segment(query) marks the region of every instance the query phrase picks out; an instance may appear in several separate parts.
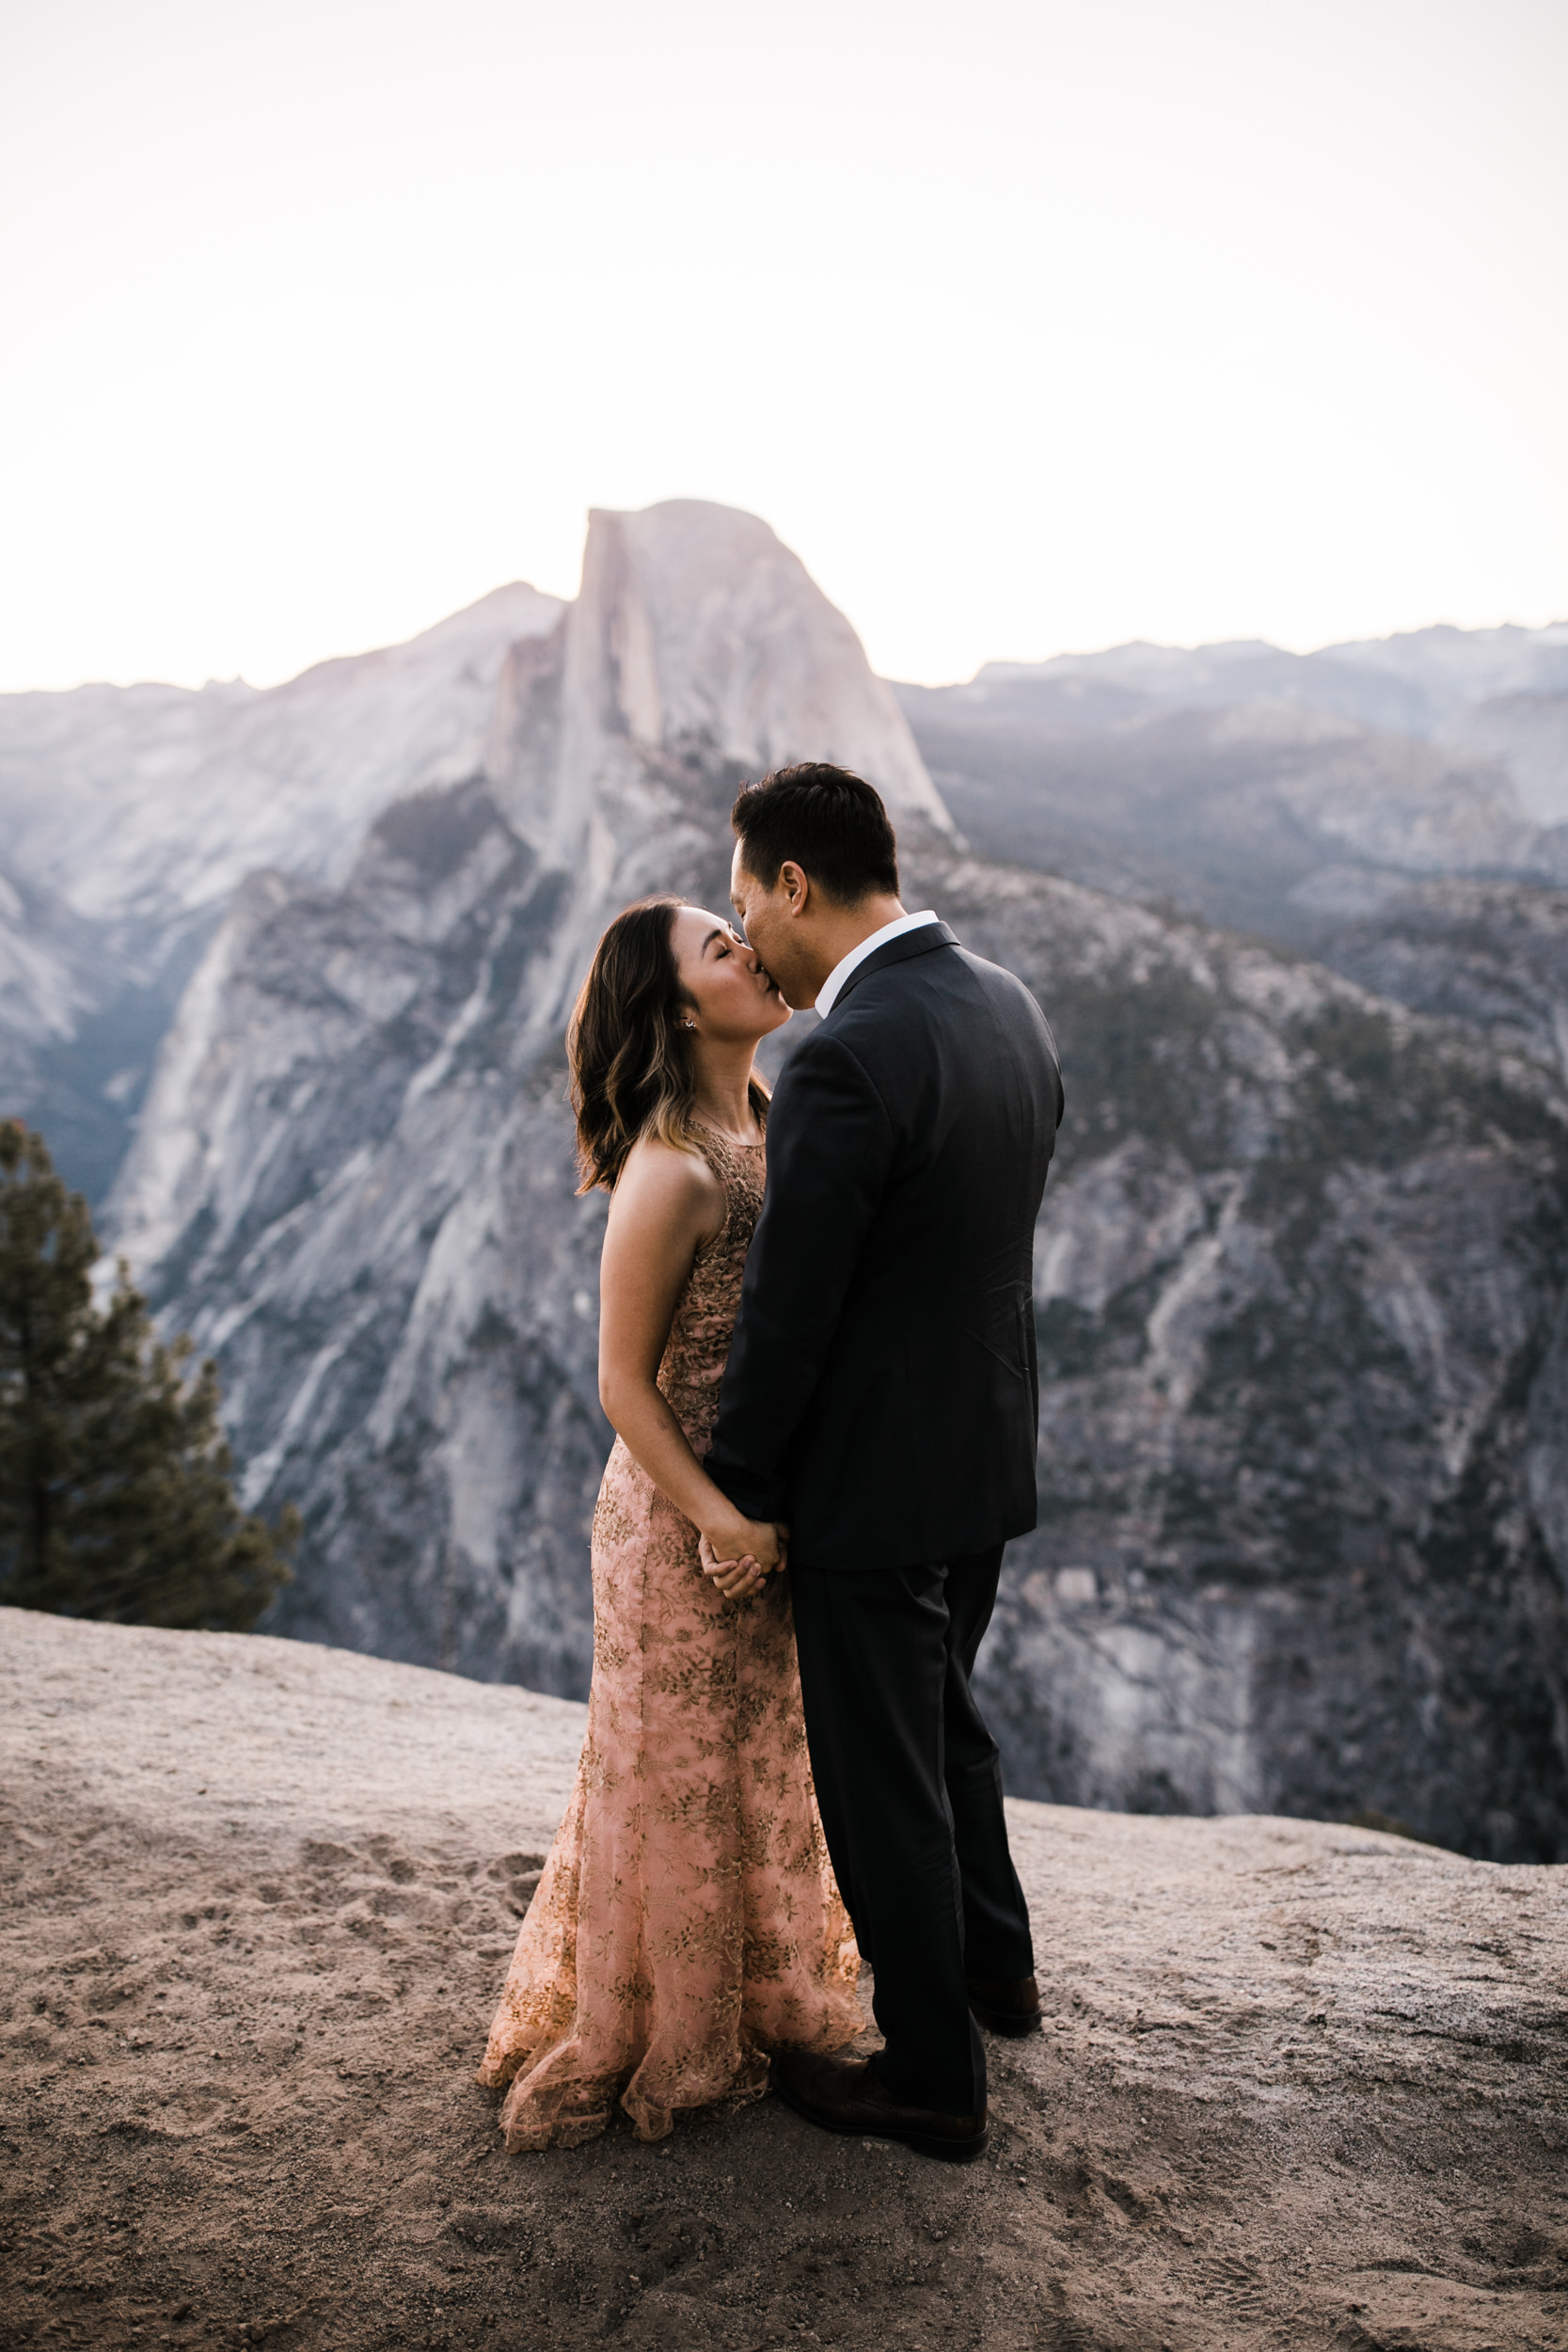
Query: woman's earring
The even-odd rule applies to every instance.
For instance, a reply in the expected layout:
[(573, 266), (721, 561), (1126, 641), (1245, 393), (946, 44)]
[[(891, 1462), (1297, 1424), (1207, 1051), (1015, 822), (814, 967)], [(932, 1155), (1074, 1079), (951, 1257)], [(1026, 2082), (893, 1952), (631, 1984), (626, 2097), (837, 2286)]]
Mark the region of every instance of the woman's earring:
[(697, 1025), (694, 1021), (683, 1020), (676, 1025), (682, 1028), (694, 1031)]

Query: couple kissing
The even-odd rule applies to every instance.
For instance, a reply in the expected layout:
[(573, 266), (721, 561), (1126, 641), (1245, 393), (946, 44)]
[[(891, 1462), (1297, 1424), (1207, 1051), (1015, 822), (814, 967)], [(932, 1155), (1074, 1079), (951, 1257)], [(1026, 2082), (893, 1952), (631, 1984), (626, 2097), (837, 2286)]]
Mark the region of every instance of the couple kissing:
[[(594, 1660), (587, 1729), (572, 1798), (519, 1935), (478, 2079), (506, 2090), (500, 2119), (511, 2151), (578, 2144), (606, 2129), (617, 2099), (642, 2139), (664, 2137), (677, 2111), (778, 2093), (811, 2122), (964, 2161), (988, 2137), (984, 2026), (1018, 2034), (1039, 2025), (1029, 1920), (1007, 1842), (997, 1750), (970, 1689), (1007, 1539), (1035, 1526), (1037, 1392), (1032, 1301), (1032, 1241), (1063, 1103), (1056, 1045), (1037, 1003), (1016, 977), (967, 952), (934, 914), (903, 910), (894, 832), (878, 792), (845, 769), (804, 763), (743, 787), (733, 808), (735, 923), (667, 898), (627, 908), (602, 938), (568, 1032), (583, 1186), (610, 1192), (601, 1276), (600, 1397), (616, 1434), (593, 1519)], [(753, 1062), (761, 1040), (813, 1004), (820, 1021), (789, 1057), (771, 1101)], [(865, 1963), (882, 2047), (868, 2058), (845, 2054), (863, 2027), (855, 1985)]]

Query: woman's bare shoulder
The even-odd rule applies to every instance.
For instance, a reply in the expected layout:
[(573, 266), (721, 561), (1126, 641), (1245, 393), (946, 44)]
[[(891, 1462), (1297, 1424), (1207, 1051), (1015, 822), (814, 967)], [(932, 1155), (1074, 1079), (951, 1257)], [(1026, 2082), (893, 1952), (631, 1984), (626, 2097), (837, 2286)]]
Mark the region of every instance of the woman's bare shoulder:
[(727, 1208), (723, 1186), (707, 1159), (700, 1152), (673, 1146), (656, 1137), (642, 1137), (631, 1148), (611, 1196), (610, 1214), (619, 1223), (632, 1217), (638, 1223), (689, 1227), (700, 1232), (723, 1216)]

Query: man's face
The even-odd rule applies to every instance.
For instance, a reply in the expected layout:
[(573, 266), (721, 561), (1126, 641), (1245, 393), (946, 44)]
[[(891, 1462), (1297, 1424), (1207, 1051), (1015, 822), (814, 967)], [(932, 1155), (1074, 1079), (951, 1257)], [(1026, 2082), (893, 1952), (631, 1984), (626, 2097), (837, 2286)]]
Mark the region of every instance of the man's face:
[(787, 1004), (798, 1009), (815, 1003), (816, 990), (801, 956), (797, 919), (783, 876), (768, 890), (743, 864), (743, 844), (737, 840), (732, 861), (731, 897), (741, 930)]

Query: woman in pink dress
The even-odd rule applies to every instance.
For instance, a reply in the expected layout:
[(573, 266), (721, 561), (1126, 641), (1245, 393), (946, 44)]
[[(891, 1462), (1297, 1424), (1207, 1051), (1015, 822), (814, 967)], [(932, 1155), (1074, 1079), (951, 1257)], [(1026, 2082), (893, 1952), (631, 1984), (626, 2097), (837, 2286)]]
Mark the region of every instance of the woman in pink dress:
[[(611, 1194), (601, 1268), (600, 1392), (617, 1434), (600, 1489), (591, 1541), (595, 1633), (587, 1730), (572, 1799), (519, 1935), (478, 2080), (509, 2088), (500, 2113), (509, 2151), (579, 2144), (606, 2129), (617, 2096), (641, 2139), (667, 2136), (676, 2110), (762, 2096), (775, 2046), (834, 2051), (860, 2032), (857, 1948), (830, 1867), (812, 1788), (780, 1531), (744, 1519), (703, 1470), (764, 1182), (767, 1094), (752, 1070), (755, 1045), (790, 1014), (763, 967), (726, 920), (664, 898), (627, 909), (604, 934), (568, 1037), (584, 1184)], [(703, 1572), (701, 1535), (730, 1567)]]

